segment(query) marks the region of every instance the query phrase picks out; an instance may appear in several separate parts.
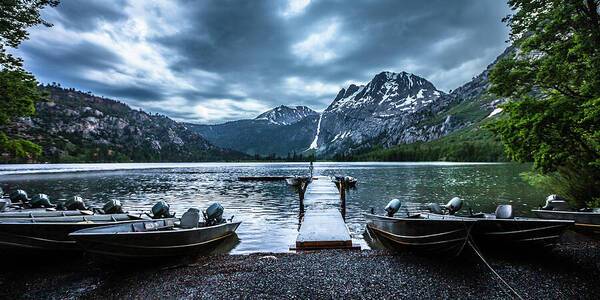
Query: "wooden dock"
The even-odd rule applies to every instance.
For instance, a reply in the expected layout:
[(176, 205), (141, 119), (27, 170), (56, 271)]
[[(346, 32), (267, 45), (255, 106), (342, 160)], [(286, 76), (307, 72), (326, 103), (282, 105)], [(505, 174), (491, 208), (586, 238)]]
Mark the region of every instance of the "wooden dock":
[(353, 245), (349, 230), (339, 209), (341, 202), (340, 197), (340, 193), (335, 183), (331, 181), (329, 177), (320, 176), (322, 177), (315, 177), (308, 185), (304, 194), (303, 200), (304, 208), (304, 214), (296, 241), (295, 247), (291, 249), (300, 250), (326, 249), (337, 248), (360, 248), (360, 246)]

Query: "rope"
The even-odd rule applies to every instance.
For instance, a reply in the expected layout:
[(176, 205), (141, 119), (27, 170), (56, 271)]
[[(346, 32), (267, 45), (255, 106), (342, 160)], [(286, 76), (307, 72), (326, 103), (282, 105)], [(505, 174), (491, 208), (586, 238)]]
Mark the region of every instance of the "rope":
[(472, 239), (470, 235), (469, 236), (467, 242), (475, 252), (481, 260), (491, 271), (518, 299), (523, 300), (524, 298), (517, 293), (515, 289), (514, 289), (496, 272), (486, 260), (483, 256), (479, 250), (472, 241)]

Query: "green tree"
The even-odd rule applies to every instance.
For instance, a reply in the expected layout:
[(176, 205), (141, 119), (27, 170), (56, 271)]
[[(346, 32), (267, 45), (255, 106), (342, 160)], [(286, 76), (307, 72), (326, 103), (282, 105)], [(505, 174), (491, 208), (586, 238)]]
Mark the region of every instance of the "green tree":
[(553, 191), (561, 193), (578, 206), (599, 204), (600, 198), (600, 23), (599, 0), (508, 0), (514, 13), (504, 19), (511, 29), (510, 38), (517, 50), (497, 64), (490, 74), (492, 84), (491, 91), (498, 95), (512, 100), (503, 106), (505, 116), (490, 127), (499, 136), (509, 157), (517, 161), (534, 161), (534, 172), (540, 175)]
[[(8, 52), (8, 48), (16, 48), (29, 37), (27, 29), (32, 26), (39, 25), (52, 26), (41, 18), (40, 10), (47, 6), (58, 6), (58, 0), (1, 0), (0, 5), (0, 126), (4, 126), (10, 123), (14, 117), (32, 115), (35, 111), (34, 103), (43, 97), (37, 86), (38, 84), (34, 76), (22, 69), (22, 60)], [(10, 140), (4, 132), (0, 132), (0, 152), (10, 154), (16, 158), (26, 158), (33, 159), (41, 154), (41, 148), (33, 143), (19, 139)]]

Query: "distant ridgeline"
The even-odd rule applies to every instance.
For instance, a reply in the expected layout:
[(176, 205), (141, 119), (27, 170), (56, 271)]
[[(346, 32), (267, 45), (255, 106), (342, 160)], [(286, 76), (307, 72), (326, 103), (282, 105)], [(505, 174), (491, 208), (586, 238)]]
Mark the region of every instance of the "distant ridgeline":
[[(378, 74), (368, 83), (360, 86), (352, 84), (347, 88), (341, 90), (324, 112), (320, 114), (304, 106), (291, 107), (281, 106), (266, 112), (253, 119), (236, 121), (213, 125), (188, 125), (215, 145), (237, 150), (248, 154), (275, 157), (294, 157), (298, 155), (316, 154), (318, 158), (342, 160), (380, 160), (403, 161), (443, 160), (452, 161), (505, 161), (502, 145), (483, 125), (497, 117), (501, 110), (498, 106), (505, 101), (488, 94), (489, 85), (488, 75), (495, 62), (467, 83), (448, 93), (436, 89), (432, 83), (414, 74), (385, 72)], [(495, 61), (506, 55), (513, 48), (508, 48)]]
[[(26, 139), (41, 145), (44, 151), (40, 162), (106, 162), (203, 161), (248, 159), (247, 155), (215, 146), (198, 134), (165, 116), (149, 114), (140, 110), (132, 110), (127, 104), (71, 89), (64, 89), (55, 85), (39, 87), (48, 94), (48, 101), (36, 103), (36, 116), (21, 118), (2, 130), (10, 136)], [(14, 162), (13, 158), (4, 153), (0, 157), (0, 162)]]

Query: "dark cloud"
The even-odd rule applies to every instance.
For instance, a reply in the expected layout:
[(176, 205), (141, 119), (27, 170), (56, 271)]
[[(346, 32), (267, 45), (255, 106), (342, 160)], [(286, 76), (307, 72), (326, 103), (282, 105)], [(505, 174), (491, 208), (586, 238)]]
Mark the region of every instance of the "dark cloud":
[[(453, 89), (479, 73), (506, 47), (507, 29), (500, 19), (509, 12), (505, 2), (497, 0), (413, 1), (337, 1), (315, 0), (303, 9), (287, 14), (287, 3), (283, 1), (234, 1), (226, 0), (165, 2), (170, 5), (155, 5), (143, 2), (148, 8), (139, 9), (140, 2), (122, 1), (63, 1), (50, 20), (65, 30), (82, 34), (82, 41), (78, 43), (58, 39), (53, 43), (26, 43), (21, 50), (30, 69), (43, 80), (57, 82), (114, 97), (120, 97), (137, 105), (178, 118), (198, 122), (219, 122), (244, 116), (251, 117), (260, 109), (283, 104), (303, 104), (322, 110), (348, 82), (364, 83), (383, 70), (412, 72), (429, 79), (439, 88), (446, 90)], [(171, 100), (175, 103), (184, 103), (190, 107), (226, 103), (221, 115), (217, 112), (209, 114), (210, 120), (191, 109), (152, 105), (154, 102)], [(109, 35), (116, 39), (129, 39), (133, 43), (144, 43), (144, 47), (132, 47), (131, 52), (108, 43), (95, 41), (93, 35)], [(145, 17), (145, 36), (129, 35), (125, 38), (120, 35), (124, 29), (139, 27), (139, 17)], [(92, 71), (113, 73), (129, 80), (103, 80), (84, 75)], [(150, 49), (160, 53), (162, 64), (146, 53), (144, 49)], [(148, 64), (133, 63), (138, 56)], [(106, 33), (106, 27), (115, 29)], [(51, 28), (46, 34), (54, 34)]]
[(110, 22), (115, 22), (125, 20), (128, 16), (123, 12), (126, 5), (126, 0), (114, 0), (110, 1), (102, 0), (87, 0), (83, 1), (77, 0), (62, 0), (57, 10), (57, 16), (56, 21), (58, 21), (64, 26), (70, 29), (81, 31), (91, 30), (95, 28), (99, 22), (103, 21)]

